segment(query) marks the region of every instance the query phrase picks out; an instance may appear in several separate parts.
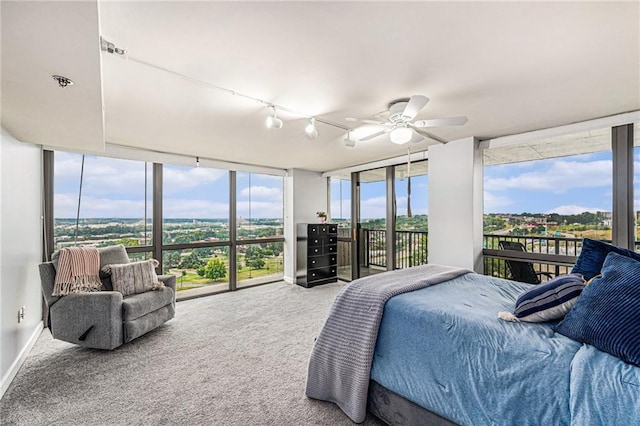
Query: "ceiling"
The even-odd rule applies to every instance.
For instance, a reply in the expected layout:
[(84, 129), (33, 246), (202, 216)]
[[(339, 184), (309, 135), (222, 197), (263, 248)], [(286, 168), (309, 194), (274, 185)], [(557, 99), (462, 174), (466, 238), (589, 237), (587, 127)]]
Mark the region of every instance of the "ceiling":
[[(100, 35), (127, 51), (128, 59), (105, 53), (101, 55), (105, 139), (108, 143), (256, 165), (327, 171), (407, 154), (407, 146), (394, 145), (384, 136), (349, 148), (344, 146), (345, 131), (318, 122), (319, 138), (310, 140), (303, 133), (309, 115), (353, 129), (358, 124), (345, 121), (345, 117), (371, 118), (395, 99), (421, 93), (432, 99), (416, 119), (464, 115), (470, 120), (462, 127), (430, 129), (446, 141), (472, 136), (485, 139), (572, 123), (640, 109), (640, 4), (636, 2), (451, 2), (98, 2)], [(95, 29), (81, 31), (70, 25), (35, 27), (7, 41), (15, 45), (10, 56), (5, 56), (6, 1), (2, 5), (3, 125), (24, 141), (81, 149), (84, 145), (49, 131), (34, 135), (26, 129), (39, 128), (57, 118), (25, 115), (24, 95), (37, 99), (45, 83), (27, 84), (32, 79), (50, 79), (61, 64), (43, 59), (38, 73), (24, 73), (17, 66), (6, 75), (5, 61), (30, 66), (17, 46), (50, 43), (50, 49), (60, 49), (50, 41), (59, 36), (95, 41)], [(283, 129), (266, 129), (265, 120), (271, 111), (262, 104), (227, 90), (279, 105), (298, 114), (279, 114), (284, 121)], [(82, 52), (65, 60), (65, 68), (89, 75), (85, 65), (95, 60), (95, 54)], [(83, 122), (95, 121), (95, 105), (76, 113), (76, 122), (68, 125), (71, 129)], [(21, 83), (21, 92), (5, 99), (5, 78)], [(76, 15), (77, 2), (58, 3), (68, 18)], [(70, 90), (84, 90), (80, 82), (69, 89), (59, 90), (48, 96), (62, 96)], [(427, 149), (432, 140), (411, 145), (413, 152)], [(13, 16), (26, 15), (15, 2)]]

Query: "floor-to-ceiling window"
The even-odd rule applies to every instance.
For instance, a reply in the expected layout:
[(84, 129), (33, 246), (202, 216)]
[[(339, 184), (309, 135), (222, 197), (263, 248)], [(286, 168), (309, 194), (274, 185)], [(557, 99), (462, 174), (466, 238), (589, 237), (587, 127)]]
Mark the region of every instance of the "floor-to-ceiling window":
[(135, 259), (149, 257), (153, 243), (152, 220), (152, 181), (151, 164), (140, 161), (125, 160), (62, 152), (57, 152), (54, 158), (53, 241), (54, 250), (72, 246), (89, 246), (102, 247), (121, 243), (132, 250), (131, 257)]
[(117, 159), (61, 152), (45, 151), (46, 164), (51, 163), (51, 173), (46, 173), (46, 180), (52, 182), (49, 196), (45, 195), (45, 204), (50, 203), (53, 214), (45, 233), (52, 244), (46, 246), (49, 253), (64, 247), (86, 245), (101, 247), (116, 244), (124, 244), (132, 260), (156, 257), (161, 263), (161, 272), (177, 275), (178, 298), (183, 298), (277, 281), (283, 278), (284, 263), (283, 250), (283, 192), (284, 178), (280, 175), (237, 172), (196, 165), (153, 164), (140, 161)]
[(394, 186), (396, 197), (395, 243), (396, 259), (395, 268), (398, 269), (427, 264), (428, 218), (428, 161), (421, 161), (413, 163), (395, 166), (395, 182)]
[(351, 261), (351, 183), (351, 179), (342, 177), (332, 177), (330, 180), (330, 205), (331, 221), (338, 224), (338, 277), (343, 280), (352, 280)]
[(237, 172), (236, 192), (237, 206), (236, 216), (237, 248), (237, 277), (238, 287), (245, 287), (269, 281), (281, 280), (284, 275), (283, 264), (284, 190), (284, 177), (255, 173)]
[(640, 252), (640, 122), (634, 123), (634, 148), (633, 152), (634, 158), (634, 206), (633, 205), (635, 222), (635, 250)]
[(386, 167), (359, 172), (359, 221), (358, 225), (359, 231), (359, 253), (360, 277), (385, 271), (387, 267), (386, 245), (387, 199)]
[(177, 275), (177, 290), (190, 295), (227, 289), (229, 285), (229, 248), (230, 242), (229, 219), (230, 210), (229, 199), (229, 171), (214, 168), (172, 165), (168, 164), (163, 166), (162, 205), (162, 259), (163, 273)]

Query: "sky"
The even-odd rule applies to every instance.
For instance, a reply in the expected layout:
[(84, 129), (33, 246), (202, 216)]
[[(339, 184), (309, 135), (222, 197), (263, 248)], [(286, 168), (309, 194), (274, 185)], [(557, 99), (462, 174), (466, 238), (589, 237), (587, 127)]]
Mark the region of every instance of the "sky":
[[(578, 214), (583, 212), (612, 211), (612, 152), (607, 152), (596, 153), (502, 165), (484, 167), (484, 213), (539, 213)], [(362, 184), (361, 191), (361, 219), (384, 218), (386, 213), (385, 188), (384, 181)], [(344, 218), (350, 218), (350, 188), (348, 181), (332, 182), (331, 189), (331, 208), (333, 217), (338, 217), (341, 205)], [(428, 214), (428, 176), (412, 177), (411, 205), (413, 214)], [(634, 176), (635, 211), (640, 210), (640, 147), (636, 147), (634, 153)], [(407, 194), (406, 189), (406, 180), (396, 180), (398, 215), (406, 215)], [(342, 185), (342, 204), (340, 200), (340, 185)]]
[[(145, 162), (97, 157), (86, 155), (85, 162), (80, 217), (85, 218), (143, 218), (145, 209)], [(164, 165), (163, 170), (163, 212), (165, 218), (229, 218), (229, 171), (210, 168)], [(243, 218), (283, 218), (283, 177), (268, 175), (237, 172), (237, 214)], [(82, 155), (56, 151), (54, 170), (54, 217), (59, 218), (76, 218)], [(147, 215), (151, 218), (152, 165), (147, 163)]]
[[(484, 213), (549, 213), (570, 214), (612, 210), (612, 170), (611, 151), (567, 157), (484, 167)], [(89, 218), (143, 218), (145, 205), (145, 162), (86, 156), (80, 217)], [(165, 218), (228, 218), (228, 193), (229, 171), (208, 168), (165, 165), (163, 172), (164, 197), (163, 206)], [(283, 177), (237, 172), (238, 215), (243, 218), (283, 218)], [(81, 159), (79, 154), (55, 152), (54, 216), (58, 218), (72, 218), (76, 216)], [(386, 193), (384, 181), (361, 184), (361, 215), (363, 219), (385, 218), (386, 210)], [(351, 198), (349, 181), (331, 180), (331, 217), (349, 219)], [(411, 205), (413, 214), (428, 214), (428, 175), (411, 177)], [(399, 215), (407, 215), (407, 179), (396, 179), (397, 209)], [(635, 178), (634, 182), (635, 210), (640, 210), (640, 147), (636, 147), (634, 153)], [(148, 164), (147, 188), (148, 196), (147, 215), (151, 218), (151, 164)]]

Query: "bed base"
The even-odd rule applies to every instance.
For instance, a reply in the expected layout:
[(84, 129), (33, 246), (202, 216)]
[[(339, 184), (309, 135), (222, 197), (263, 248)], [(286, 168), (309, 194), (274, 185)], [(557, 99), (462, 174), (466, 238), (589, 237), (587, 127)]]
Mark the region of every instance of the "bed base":
[(456, 426), (456, 424), (414, 403), (387, 389), (371, 379), (369, 386), (368, 404), (367, 409), (373, 414), (388, 425), (401, 425), (405, 426), (412, 425), (445, 426)]

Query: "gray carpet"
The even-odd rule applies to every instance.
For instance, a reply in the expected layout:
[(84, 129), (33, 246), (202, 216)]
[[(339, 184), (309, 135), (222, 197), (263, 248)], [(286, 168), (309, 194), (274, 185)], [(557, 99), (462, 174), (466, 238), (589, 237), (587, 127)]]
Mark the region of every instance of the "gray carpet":
[[(113, 351), (90, 350), (53, 339), (47, 330), (43, 332), (16, 377), (0, 402), (0, 417), (2, 425), (334, 425), (349, 425), (353, 424), (334, 404), (307, 399), (304, 394), (307, 363), (314, 339), (323, 323), (331, 303), (343, 284), (330, 284), (308, 289), (282, 282), (178, 303), (176, 317), (158, 329)], [(381, 425), (370, 414), (364, 425)]]

